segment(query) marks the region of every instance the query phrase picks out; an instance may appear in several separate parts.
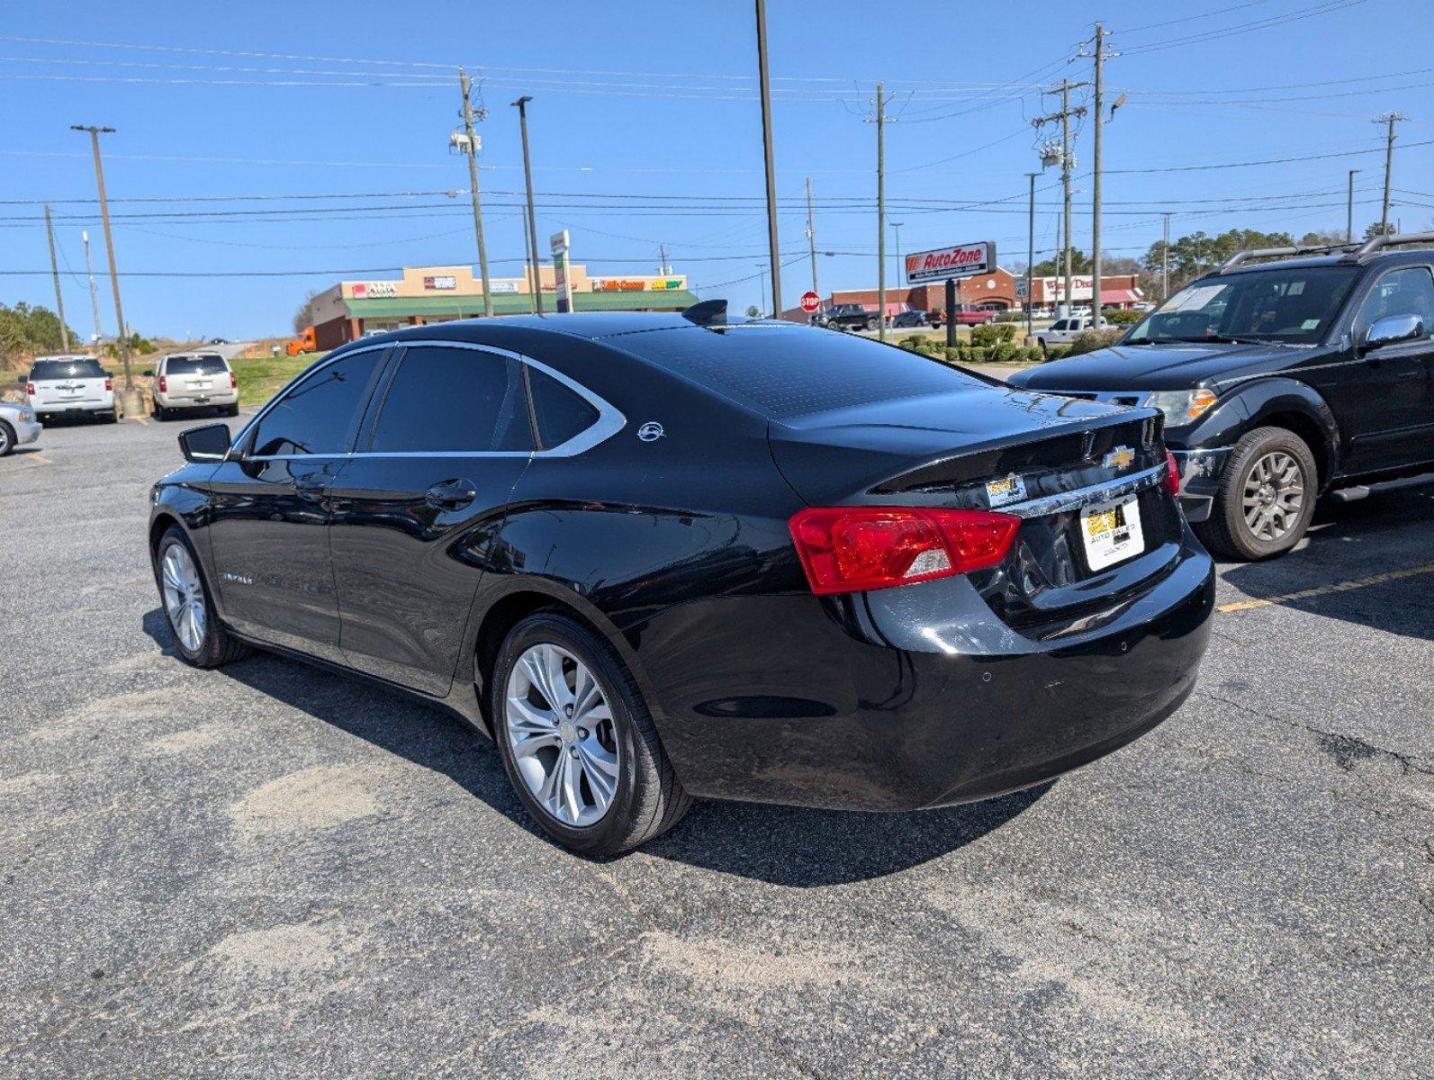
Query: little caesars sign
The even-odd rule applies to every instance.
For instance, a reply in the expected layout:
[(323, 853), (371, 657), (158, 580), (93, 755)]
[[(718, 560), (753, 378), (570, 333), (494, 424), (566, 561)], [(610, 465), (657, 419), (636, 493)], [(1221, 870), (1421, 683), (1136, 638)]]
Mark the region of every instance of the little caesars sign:
[(978, 242), (907, 254), (904, 261), (907, 279), (912, 285), (961, 278), (991, 273), (996, 267), (995, 242)]

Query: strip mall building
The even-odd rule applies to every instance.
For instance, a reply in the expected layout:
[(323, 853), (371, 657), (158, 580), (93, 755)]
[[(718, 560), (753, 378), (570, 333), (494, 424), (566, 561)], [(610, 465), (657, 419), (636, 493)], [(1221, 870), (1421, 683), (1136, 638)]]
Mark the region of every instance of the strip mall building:
[[(326, 351), (371, 332), (479, 316), (484, 314), (483, 290), (470, 265), (406, 268), (399, 279), (342, 281), (314, 297), (310, 308), (317, 348)], [(645, 275), (591, 276), (581, 263), (568, 266), (574, 311), (680, 311), (697, 302), (684, 275), (649, 276)], [(534, 309), (529, 278), (491, 278), (494, 315), (528, 313)], [(544, 312), (556, 312), (556, 285), (552, 266), (541, 267), (541, 281)]]

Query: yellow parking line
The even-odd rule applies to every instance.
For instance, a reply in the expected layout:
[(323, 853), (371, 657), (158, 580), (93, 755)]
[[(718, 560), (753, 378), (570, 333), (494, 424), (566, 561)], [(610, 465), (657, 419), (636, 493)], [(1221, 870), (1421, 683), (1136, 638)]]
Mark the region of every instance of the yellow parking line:
[(21, 460), (28, 461), (33, 461), (34, 463), (47, 465), (52, 463), (49, 459), (37, 453), (32, 452), (24, 455)]
[(1218, 606), (1217, 611), (1221, 613), (1230, 613), (1286, 603), (1385, 583), (1413, 576), (1434, 573), (1434, 563), (1418, 566), (1311, 588), (1277, 596), (1234, 602)]

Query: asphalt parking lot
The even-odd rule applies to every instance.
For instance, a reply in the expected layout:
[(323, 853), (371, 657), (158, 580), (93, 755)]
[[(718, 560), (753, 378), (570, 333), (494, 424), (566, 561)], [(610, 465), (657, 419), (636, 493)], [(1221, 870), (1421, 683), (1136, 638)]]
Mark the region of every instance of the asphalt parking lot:
[(1434, 492), (1414, 492), (1324, 512), (1302, 549), (1272, 564), (1223, 566), (1213, 641), (1195, 697), (1169, 721), (1133, 745), (1052, 785), (992, 802), (915, 815), (858, 815), (712, 803), (699, 805), (673, 834), (620, 861), (585, 862), (547, 843), (525, 818), (491, 746), (444, 713), (292, 661), (262, 655), (216, 672), (197, 672), (175, 660), (144, 552), (148, 484), (179, 462), (175, 423), (47, 428), (39, 444), (0, 461), (0, 523), (7, 583), (0, 640), (0, 1076), (486, 1076), (1413, 1077), (1434, 1075)]

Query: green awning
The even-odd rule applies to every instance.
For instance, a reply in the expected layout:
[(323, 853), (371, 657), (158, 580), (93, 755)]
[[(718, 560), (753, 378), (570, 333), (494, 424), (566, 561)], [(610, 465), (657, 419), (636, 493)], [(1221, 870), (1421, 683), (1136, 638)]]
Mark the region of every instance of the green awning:
[[(348, 299), (342, 301), (352, 317), (365, 319), (402, 318), (412, 315), (427, 316), (474, 317), (483, 315), (483, 297), (466, 296), (456, 297), (425, 296), (412, 298), (396, 297)], [(686, 289), (636, 292), (581, 292), (573, 294), (576, 311), (681, 310), (698, 302), (698, 298)], [(532, 309), (528, 294), (493, 294), (494, 315), (529, 313)], [(544, 294), (544, 308), (547, 313), (553, 311), (555, 296)]]

